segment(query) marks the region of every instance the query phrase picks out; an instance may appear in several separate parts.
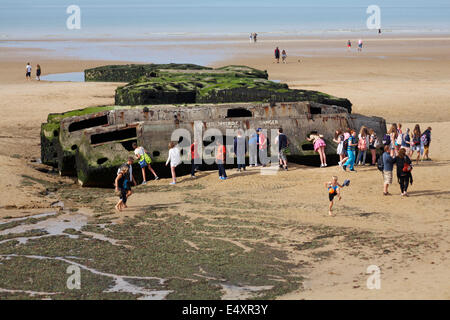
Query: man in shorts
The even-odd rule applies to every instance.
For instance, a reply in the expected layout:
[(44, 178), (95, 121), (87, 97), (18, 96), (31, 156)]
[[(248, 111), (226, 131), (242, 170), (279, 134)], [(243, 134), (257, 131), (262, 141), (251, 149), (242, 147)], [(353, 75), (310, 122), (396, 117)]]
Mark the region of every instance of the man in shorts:
[(391, 149), (389, 145), (388, 145), (384, 147), (384, 152), (382, 156), (383, 164), (383, 173), (384, 185), (384, 189), (383, 193), (385, 196), (390, 194), (388, 191), (389, 185), (393, 184), (392, 183), (393, 177), (393, 166), (396, 161), (395, 156), (395, 150)]
[(148, 167), (150, 171), (151, 171), (155, 178), (155, 180), (158, 180), (159, 178), (151, 166), (151, 159), (144, 148), (142, 146), (140, 147), (137, 146), (137, 143), (133, 142), (132, 146), (134, 149), (134, 153), (136, 158), (139, 162), (139, 164), (142, 170), (143, 181), (142, 184), (144, 185), (147, 183), (146, 176), (145, 168)]
[(278, 148), (279, 150), (278, 155), (280, 168), (284, 168), (284, 170), (288, 171), (287, 163), (287, 159), (286, 152), (287, 154), (288, 141), (287, 136), (283, 133), (283, 129), (279, 127), (278, 131), (278, 135), (275, 141), (276, 144), (278, 144)]

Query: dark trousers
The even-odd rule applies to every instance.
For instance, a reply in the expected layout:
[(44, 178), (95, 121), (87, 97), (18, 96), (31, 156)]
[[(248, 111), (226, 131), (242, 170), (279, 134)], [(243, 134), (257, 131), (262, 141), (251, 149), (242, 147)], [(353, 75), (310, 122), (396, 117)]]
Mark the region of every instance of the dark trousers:
[(200, 168), (200, 164), (196, 164), (194, 163), (195, 159), (191, 159), (191, 176), (195, 176), (195, 170)]
[(227, 177), (224, 164), (222, 162), (218, 162), (217, 164), (219, 172), (219, 177)]
[(399, 178), (399, 182), (401, 190), (402, 193), (407, 192), (407, 191), (409, 184), (409, 176), (407, 175), (405, 176), (400, 176)]

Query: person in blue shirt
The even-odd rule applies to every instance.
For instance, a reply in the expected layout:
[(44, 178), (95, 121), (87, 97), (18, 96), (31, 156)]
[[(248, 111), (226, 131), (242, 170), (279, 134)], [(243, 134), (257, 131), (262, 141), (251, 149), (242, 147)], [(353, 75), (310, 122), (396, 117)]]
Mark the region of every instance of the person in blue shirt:
[(395, 153), (395, 149), (391, 149), (389, 145), (385, 146), (383, 155), (382, 156), (383, 164), (383, 168), (384, 188), (383, 193), (385, 196), (390, 194), (388, 190), (390, 184), (392, 184), (393, 172), (393, 168), (395, 161), (396, 163)]
[(356, 158), (356, 146), (358, 145), (356, 137), (356, 132), (353, 130), (351, 130), (351, 135), (348, 140), (348, 145), (347, 149), (348, 159), (343, 166), (343, 170), (346, 171), (347, 167), (349, 167), (349, 170), (355, 172), (354, 167), (355, 162)]

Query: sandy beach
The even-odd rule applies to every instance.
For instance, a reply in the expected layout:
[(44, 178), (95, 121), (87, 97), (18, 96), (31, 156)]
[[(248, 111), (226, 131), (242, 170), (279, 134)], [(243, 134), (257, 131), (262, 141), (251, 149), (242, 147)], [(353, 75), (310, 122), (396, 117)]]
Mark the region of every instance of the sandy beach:
[[(235, 39), (206, 43), (190, 45), (187, 38), (179, 45), (161, 45), (150, 52), (180, 50), (188, 53), (195, 49), (210, 54), (221, 53), (211, 66), (242, 64), (268, 71), (270, 79), (285, 82), (292, 88), (316, 90), (347, 98), (353, 103), (353, 112), (384, 117), (388, 123), (400, 122), (406, 130), (419, 123), (423, 129), (433, 127), (430, 155), (433, 161), (419, 163), (413, 170), (414, 179), (409, 198), (401, 198), (399, 185), (395, 180), (390, 190), (393, 196), (383, 197), (381, 174), (375, 167), (359, 167), (357, 173), (345, 173), (337, 166), (322, 168), (305, 167), (293, 164), (289, 171), (267, 176), (263, 175), (255, 168), (242, 175), (230, 169), (228, 182), (219, 184), (215, 172), (201, 172), (196, 180), (181, 176), (179, 185), (168, 190), (169, 179), (162, 179), (137, 188), (130, 200), (130, 208), (119, 214), (112, 209), (116, 199), (113, 190), (90, 190), (78, 188), (73, 179), (46, 172), (51, 169), (40, 164), (40, 124), (45, 122), (48, 114), (86, 107), (114, 104), (114, 92), (119, 83), (102, 83), (25, 81), (25, 66), (28, 61), (42, 66), (44, 74), (78, 72), (90, 67), (111, 64), (124, 64), (128, 61), (83, 60), (61, 54), (56, 58), (46, 50), (1, 47), (0, 52), (0, 133), (0, 219), (24, 217), (53, 210), (52, 204), (60, 200), (69, 208), (85, 213), (91, 222), (106, 218), (119, 224), (138, 217), (151, 208), (159, 219), (171, 219), (180, 216), (189, 220), (202, 219), (212, 224), (220, 218), (234, 220), (238, 229), (247, 226), (261, 231), (261, 237), (224, 235), (220, 238), (241, 254), (255, 254), (264, 247), (286, 254), (273, 260), (293, 265), (286, 274), (301, 275), (302, 279), (293, 287), (270, 297), (280, 299), (450, 299), (450, 208), (450, 174), (450, 149), (445, 135), (450, 123), (450, 37), (441, 36), (368, 38), (361, 53), (356, 52), (357, 39), (351, 52), (347, 52), (345, 38), (317, 39), (297, 39), (263, 38), (255, 44)], [(336, 204), (336, 217), (329, 217), (327, 211), (328, 200), (323, 184), (333, 175), (338, 175), (340, 181), (351, 178), (351, 186), (343, 191), (343, 199)], [(374, 264), (381, 268), (381, 290), (368, 290), (366, 268)], [(274, 63), (273, 52), (275, 46), (287, 50), (287, 64)], [(252, 297), (223, 289), (234, 298)], [(196, 245), (190, 241), (191, 250), (203, 249), (204, 242)], [(86, 193), (102, 195), (86, 201)], [(317, 246), (304, 249), (304, 244), (317, 242)], [(289, 277), (279, 277), (279, 282), (289, 282)], [(129, 47), (135, 43), (123, 43)]]

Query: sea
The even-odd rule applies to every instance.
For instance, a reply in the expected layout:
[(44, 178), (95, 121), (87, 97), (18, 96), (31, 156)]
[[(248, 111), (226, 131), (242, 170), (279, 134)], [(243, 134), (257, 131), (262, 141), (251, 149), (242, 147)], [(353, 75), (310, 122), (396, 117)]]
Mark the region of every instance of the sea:
[[(249, 35), (256, 31), (260, 40), (276, 37), (294, 38), (299, 37), (330, 37), (341, 36), (356, 39), (376, 34), (379, 27), (384, 35), (450, 35), (450, 0), (281, 0), (158, 0), (0, 0), (0, 47), (17, 47), (45, 49), (56, 55), (72, 55), (82, 59), (120, 60), (146, 62), (166, 62), (179, 61), (210, 64), (222, 53), (203, 52), (194, 45), (212, 44), (216, 41), (249, 41)], [(184, 40), (193, 47), (190, 54), (169, 46), (182, 45)], [(109, 42), (92, 42), (92, 39), (101, 39)], [(148, 51), (149, 44), (156, 50)], [(140, 45), (146, 50), (139, 50)]]

